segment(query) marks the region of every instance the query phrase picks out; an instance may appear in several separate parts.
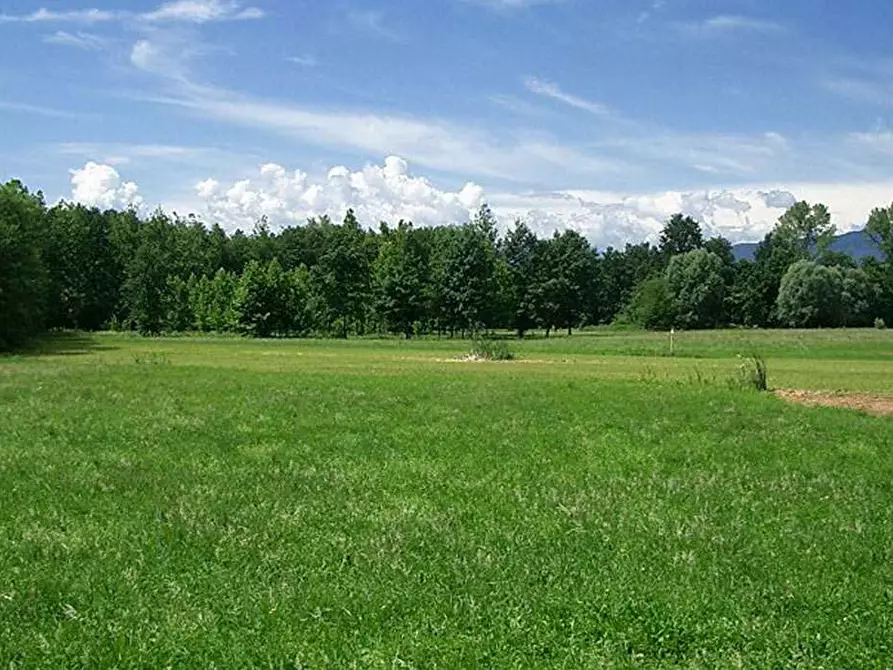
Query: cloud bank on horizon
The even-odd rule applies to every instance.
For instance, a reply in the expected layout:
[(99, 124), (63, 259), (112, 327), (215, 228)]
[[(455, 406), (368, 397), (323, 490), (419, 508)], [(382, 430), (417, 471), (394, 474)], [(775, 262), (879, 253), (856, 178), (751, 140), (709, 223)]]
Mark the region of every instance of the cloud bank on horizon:
[(251, 228), (262, 217), (276, 228), (325, 214), (338, 220), (351, 207), (366, 226), (406, 219), (423, 226), (462, 222), (486, 201), (505, 227), (519, 217), (541, 234), (572, 227), (600, 247), (655, 238), (667, 217), (679, 211), (700, 220), (708, 234), (721, 234), (734, 241), (760, 239), (794, 200), (827, 203), (842, 231), (863, 225), (871, 209), (893, 201), (893, 62), (886, 53), (885, 9), (869, 2), (816, 14), (808, 2), (715, 0), (708, 9), (680, 0), (632, 0), (622, 3), (593, 3), (582, 0), (439, 0), (409, 4), (393, 0), (296, 3), (279, 0), (148, 0), (118, 1), (59, 0), (52, 3), (23, 2), (0, 11), (0, 64), (1, 87), (0, 178), (18, 178), (53, 197), (65, 194), (88, 205), (193, 212), (230, 230)]
[[(569, 191), (486, 194), (482, 187), (470, 181), (457, 191), (442, 191), (426, 178), (412, 175), (406, 160), (391, 155), (380, 165), (369, 164), (353, 172), (343, 165), (330, 168), (324, 178), (312, 179), (307, 173), (272, 163), (261, 165), (253, 177), (224, 184), (211, 177), (195, 184), (196, 208), (191, 211), (207, 223), (217, 223), (229, 231), (249, 231), (262, 219), (274, 230), (302, 224), (311, 218), (326, 216), (338, 221), (352, 208), (362, 225), (373, 228), (383, 221), (394, 224), (402, 219), (423, 226), (459, 224), (469, 220), (484, 203), (491, 205), (503, 229), (519, 218), (541, 236), (571, 228), (588, 238), (597, 248), (619, 247), (628, 242), (655, 241), (666, 220), (676, 212), (691, 216), (701, 223), (707, 236), (721, 235), (734, 242), (757, 240), (771, 230), (783, 212), (802, 197), (793, 192), (776, 188), (669, 192), (624, 196), (588, 191)], [(147, 202), (138, 184), (124, 180), (114, 166), (89, 162), (82, 168), (71, 171), (71, 200), (88, 206), (148, 209)], [(842, 231), (859, 227), (870, 212), (858, 203), (871, 200), (859, 194), (832, 192), (840, 198), (828, 201)], [(867, 186), (879, 196), (893, 190), (893, 183)]]

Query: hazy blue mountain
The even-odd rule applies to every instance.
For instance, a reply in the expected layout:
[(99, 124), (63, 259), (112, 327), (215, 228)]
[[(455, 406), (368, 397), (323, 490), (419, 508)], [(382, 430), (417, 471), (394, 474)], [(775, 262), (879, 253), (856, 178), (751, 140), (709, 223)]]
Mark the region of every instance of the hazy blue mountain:
[[(879, 253), (864, 230), (859, 230), (846, 233), (835, 237), (831, 247), (832, 251), (845, 253), (857, 259), (868, 256), (879, 258)], [(747, 242), (733, 245), (733, 249), (736, 259), (740, 260), (745, 259), (752, 261), (758, 242)]]

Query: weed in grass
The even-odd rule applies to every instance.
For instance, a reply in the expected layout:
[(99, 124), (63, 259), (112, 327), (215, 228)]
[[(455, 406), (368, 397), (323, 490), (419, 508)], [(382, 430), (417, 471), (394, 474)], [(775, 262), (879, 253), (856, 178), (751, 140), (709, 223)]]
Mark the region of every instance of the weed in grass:
[(738, 386), (763, 392), (768, 391), (768, 384), (767, 367), (765, 359), (761, 356), (757, 354), (752, 354), (747, 358), (739, 357), (740, 361), (735, 382)]

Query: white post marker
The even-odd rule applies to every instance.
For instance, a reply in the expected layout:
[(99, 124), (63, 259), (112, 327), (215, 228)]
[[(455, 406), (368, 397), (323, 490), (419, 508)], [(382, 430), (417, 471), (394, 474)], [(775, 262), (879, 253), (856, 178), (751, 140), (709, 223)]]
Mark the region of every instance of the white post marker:
[(672, 326), (669, 333), (670, 339), (670, 357), (674, 356), (674, 342), (675, 330)]

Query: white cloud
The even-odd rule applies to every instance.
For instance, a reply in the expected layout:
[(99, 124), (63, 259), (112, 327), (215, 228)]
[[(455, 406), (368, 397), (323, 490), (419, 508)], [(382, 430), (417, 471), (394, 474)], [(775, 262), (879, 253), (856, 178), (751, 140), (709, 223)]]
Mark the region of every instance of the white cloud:
[(786, 208), (795, 202), (795, 196), (786, 191), (735, 190), (710, 190), (686, 192), (672, 191), (626, 196), (616, 194), (586, 191), (564, 191), (541, 194), (495, 194), (490, 200), (495, 212), (504, 218), (523, 218), (539, 235), (551, 235), (554, 230), (574, 229), (600, 248), (609, 246), (622, 247), (626, 242), (655, 241), (667, 219), (677, 212), (691, 216), (700, 222), (708, 236), (722, 235), (734, 241), (757, 239), (769, 231)]
[(156, 46), (149, 40), (139, 40), (133, 46), (130, 57), (132, 64), (140, 69), (152, 72), (157, 69), (156, 63), (160, 56), (160, 53)]
[(138, 191), (138, 186), (133, 182), (123, 182), (119, 174), (112, 166), (88, 162), (83, 168), (71, 170), (72, 197), (73, 201), (89, 206), (94, 206), (104, 209), (118, 207), (141, 207), (144, 202)]
[(233, 0), (178, 0), (162, 4), (156, 10), (140, 15), (141, 20), (153, 22), (173, 22), (204, 23), (218, 21), (257, 19), (263, 18), (265, 14), (260, 8), (254, 7), (243, 8), (243, 3)]
[(798, 200), (826, 203), (839, 230), (846, 231), (863, 227), (872, 209), (892, 200), (893, 182), (878, 182), (866, 184), (800, 183), (686, 191), (670, 191), (631, 195), (575, 190), (527, 194), (495, 193), (488, 200), (502, 223), (522, 217), (539, 235), (550, 235), (554, 230), (575, 229), (601, 249), (609, 245), (620, 247), (629, 242), (656, 241), (665, 221), (676, 212), (688, 215), (700, 222), (707, 236), (721, 235), (735, 242), (759, 240), (773, 228), (781, 214)]
[(588, 100), (564, 91), (556, 84), (538, 79), (534, 77), (530, 77), (525, 80), (525, 87), (533, 93), (553, 99), (575, 108), (600, 116), (604, 116), (610, 113), (607, 107), (600, 103)]
[(109, 42), (109, 39), (93, 34), (79, 31), (75, 33), (59, 30), (54, 33), (44, 36), (43, 42), (56, 45), (69, 46), (89, 51), (100, 51), (106, 48)]
[(778, 133), (771, 132), (750, 136), (711, 134), (687, 134), (647, 131), (643, 129), (639, 134), (618, 135), (602, 142), (604, 147), (611, 148), (636, 157), (637, 161), (651, 161), (661, 164), (673, 163), (707, 174), (746, 177), (766, 172), (778, 164), (781, 158), (788, 157), (791, 152), (787, 139)]
[(86, 115), (81, 113), (39, 105), (32, 104), (13, 101), (4, 101), (0, 100), (0, 111), (4, 110), (14, 112), (18, 112), (52, 118), (77, 119), (85, 118)]
[(198, 24), (217, 21), (249, 20), (262, 18), (266, 15), (262, 9), (252, 6), (244, 7), (244, 3), (238, 0), (177, 0), (162, 4), (152, 11), (140, 13), (124, 10), (111, 11), (94, 8), (66, 11), (59, 11), (41, 8), (29, 14), (0, 14), (0, 23), (36, 23), (43, 22), (92, 24), (101, 22), (122, 21), (133, 19), (146, 22), (181, 22)]
[(405, 160), (391, 155), (380, 165), (368, 165), (354, 173), (344, 166), (332, 167), (324, 179), (313, 180), (305, 173), (298, 170), (290, 172), (278, 164), (264, 164), (255, 178), (240, 180), (226, 186), (214, 179), (206, 179), (195, 186), (198, 197), (205, 202), (210, 218), (231, 230), (238, 228), (248, 229), (262, 217), (267, 217), (272, 226), (301, 224), (311, 217), (326, 215), (340, 221), (348, 208), (353, 208), (361, 222), (368, 226), (376, 226), (381, 221), (395, 223), (401, 219), (410, 220), (420, 225), (430, 225), (465, 222), (483, 202), (483, 189), (470, 182), (458, 191), (450, 192), (439, 189), (426, 179), (411, 175)]
[(541, 236), (549, 236), (556, 230), (575, 229), (600, 248), (647, 240), (655, 241), (667, 219), (677, 212), (691, 216), (701, 223), (707, 236), (721, 235), (735, 242), (759, 240), (770, 231), (787, 208), (799, 200), (827, 203), (841, 231), (863, 226), (871, 210), (890, 199), (891, 183), (857, 185), (815, 184), (770, 185), (738, 188), (623, 194), (585, 190), (572, 190), (538, 193), (496, 192), (486, 197), (482, 187), (470, 183), (458, 192), (443, 191), (426, 179), (411, 175), (404, 160), (391, 156), (383, 166), (368, 166), (354, 173), (342, 166), (332, 168), (325, 179), (313, 180), (301, 171), (290, 172), (275, 163), (262, 166), (259, 177), (225, 185), (211, 178), (196, 186), (198, 197), (207, 203), (207, 214), (229, 228), (248, 227), (265, 215), (273, 226), (301, 224), (309, 217), (326, 214), (340, 220), (347, 208), (354, 208), (362, 224), (374, 227), (381, 219), (395, 224), (401, 217), (423, 226), (463, 222), (484, 202), (489, 202), (504, 228), (520, 217)]
[(884, 154), (893, 154), (893, 131), (885, 130), (878, 130), (873, 132), (868, 132), (852, 133), (849, 138), (860, 150), (864, 150), (876, 152)]
[(825, 78), (822, 83), (826, 89), (840, 96), (860, 102), (887, 107), (893, 106), (893, 78), (878, 78), (870, 79), (855, 77), (840, 76)]
[(464, 2), (482, 5), (492, 9), (503, 10), (515, 10), (530, 7), (537, 5), (557, 4), (565, 0), (463, 0)]
[(717, 15), (699, 22), (690, 22), (679, 24), (682, 29), (693, 35), (708, 37), (734, 33), (753, 33), (772, 34), (784, 32), (786, 27), (776, 22), (752, 18), (739, 15)]
[(84, 159), (113, 166), (125, 165), (143, 159), (192, 163), (202, 161), (207, 164), (220, 160), (221, 154), (219, 150), (210, 147), (157, 144), (66, 142), (50, 146), (61, 155), (79, 156)]
[(318, 61), (315, 56), (309, 55), (301, 55), (299, 56), (290, 56), (286, 58), (286, 61), (293, 63), (302, 67), (315, 67), (318, 65)]
[[(622, 162), (585, 154), (546, 136), (520, 133), (498, 135), (479, 128), (439, 120), (356, 111), (323, 111), (290, 104), (252, 98), (220, 89), (183, 82), (178, 97), (150, 98), (154, 102), (185, 107), (201, 115), (255, 128), (268, 130), (312, 144), (358, 150), (371, 155), (399, 154), (418, 164), (435, 170), (475, 176), (484, 175), (509, 181), (524, 182), (558, 170), (587, 178), (622, 171), (625, 167)], [(172, 62), (160, 64), (162, 52), (153, 43), (140, 48), (132, 59), (139, 67), (168, 76), (177, 70)]]
[(29, 14), (20, 15), (0, 14), (0, 23), (8, 23), (65, 22), (89, 24), (116, 20), (121, 18), (125, 13), (97, 9), (93, 8), (81, 10), (59, 11), (41, 8)]
[(141, 70), (158, 76), (162, 76), (171, 80), (185, 83), (187, 79), (187, 72), (190, 60), (206, 48), (201, 42), (193, 43), (184, 40), (175, 33), (162, 33), (150, 39), (141, 39), (135, 42), (131, 50), (130, 59), (132, 65)]
[[(325, 176), (315, 178), (299, 170), (289, 170), (275, 163), (262, 164), (252, 178), (230, 181), (210, 177), (195, 184), (192, 190), (199, 205), (178, 206), (163, 198), (158, 201), (169, 210), (200, 213), (208, 223), (217, 222), (229, 230), (249, 229), (264, 216), (273, 228), (303, 224), (307, 218), (324, 215), (340, 220), (348, 208), (353, 208), (363, 226), (376, 227), (381, 220), (394, 224), (402, 218), (423, 226), (465, 222), (485, 201), (490, 204), (504, 229), (519, 217), (541, 236), (549, 236), (556, 230), (575, 229), (600, 249), (656, 239), (666, 220), (676, 212), (691, 216), (700, 222), (707, 236), (722, 235), (734, 242), (759, 240), (772, 229), (785, 210), (798, 200), (828, 204), (834, 223), (843, 231), (863, 227), (872, 208), (888, 205), (893, 196), (893, 182), (849, 184), (797, 183), (683, 191), (662, 191), (635, 194), (573, 189), (548, 192), (494, 192), (486, 196), (483, 188), (472, 182), (455, 191), (445, 190), (429, 180), (411, 173), (405, 160), (391, 155), (380, 165), (369, 165), (354, 171), (343, 166), (332, 167)], [(88, 162), (83, 169), (71, 171), (74, 200), (102, 207), (143, 206), (144, 202), (135, 183), (123, 181), (113, 166)]]
[(355, 30), (370, 36), (395, 42), (401, 42), (405, 39), (403, 35), (388, 25), (382, 12), (373, 10), (362, 11), (356, 10), (347, 12), (346, 19), (347, 24)]

